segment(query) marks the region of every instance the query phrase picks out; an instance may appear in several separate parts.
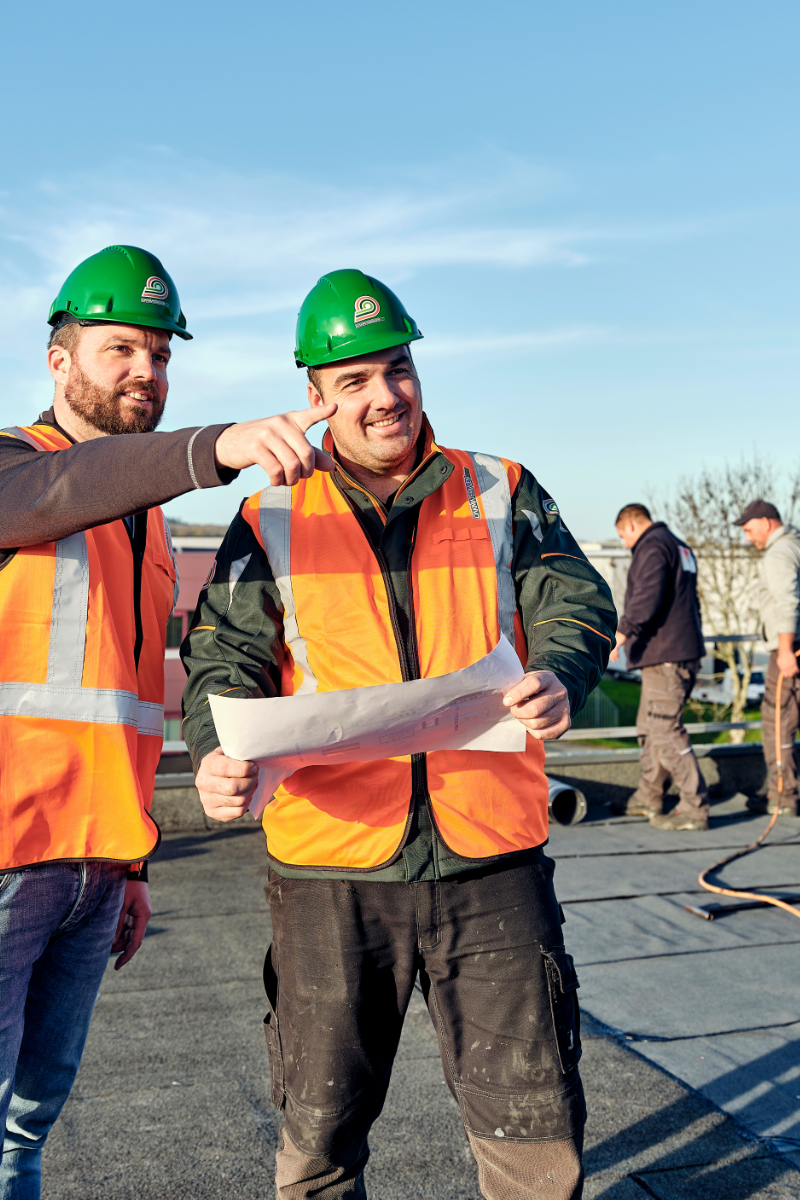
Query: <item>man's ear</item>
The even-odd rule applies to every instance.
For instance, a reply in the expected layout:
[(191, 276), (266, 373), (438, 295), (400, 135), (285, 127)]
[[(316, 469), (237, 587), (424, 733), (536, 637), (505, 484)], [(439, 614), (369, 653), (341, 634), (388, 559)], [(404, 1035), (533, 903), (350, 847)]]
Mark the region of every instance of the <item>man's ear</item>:
[(313, 383), (309, 379), (307, 386), (307, 390), (309, 405), (312, 407), (319, 407), (323, 406), (327, 403), (323, 398), (316, 388)]
[(47, 357), (47, 364), (51, 375), (57, 385), (64, 386), (68, 379), (72, 360), (69, 350), (57, 344), (48, 348)]

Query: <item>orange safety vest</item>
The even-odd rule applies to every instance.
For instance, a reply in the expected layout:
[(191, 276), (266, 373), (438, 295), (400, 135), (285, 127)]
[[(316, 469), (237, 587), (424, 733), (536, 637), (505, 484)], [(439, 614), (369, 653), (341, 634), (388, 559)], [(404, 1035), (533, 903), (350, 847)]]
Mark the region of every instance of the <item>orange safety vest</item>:
[[(245, 502), (242, 512), (266, 553), (282, 600), (284, 655), (281, 695), (299, 695), (400, 682), (403, 676), (388, 592), (380, 561), (332, 475), (317, 471), (293, 487), (268, 487)], [(442, 485), (421, 503), (411, 562), (414, 619), (420, 678), (437, 677), (471, 665), (494, 648), (503, 632), (526, 665), (528, 649), (518, 612), (512, 572), (512, 493), (522, 471), (519, 465), (500, 458), (443, 449), (456, 469)], [(393, 861), (402, 847), (411, 817), (411, 757), (407, 756), (378, 761), (302, 768), (285, 780), (263, 813), (269, 855), (285, 865), (368, 871)], [(542, 743), (528, 736), (526, 750), (518, 753), (454, 750), (427, 753), (428, 787), (436, 831), (453, 854), (468, 860), (480, 860), (543, 844), (548, 834), (548, 792)]]
[[(124, 521), (118, 520), (53, 541), (20, 548), (0, 573), (0, 836), (0, 871), (51, 861), (91, 859), (136, 862), (148, 857), (159, 843), (159, 829), (148, 814), (163, 737), (164, 661), (166, 625), (177, 597), (177, 573), (167, 525), (160, 508), (149, 510), (141, 583), (140, 616), (143, 637), (138, 667), (135, 662), (134, 558)], [(72, 445), (68, 438), (49, 424), (2, 430), (0, 434), (19, 438), (41, 451), (59, 451)]]

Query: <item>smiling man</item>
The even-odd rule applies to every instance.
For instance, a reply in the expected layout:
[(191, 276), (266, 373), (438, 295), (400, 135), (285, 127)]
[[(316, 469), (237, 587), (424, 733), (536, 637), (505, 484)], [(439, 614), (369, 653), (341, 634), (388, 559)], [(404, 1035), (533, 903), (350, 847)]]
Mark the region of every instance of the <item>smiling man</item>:
[(31, 425), (0, 430), (0, 788), (0, 1127), (5, 1131), (0, 1177), (2, 1200), (34, 1200), (40, 1194), (41, 1148), (72, 1087), (109, 951), (118, 952), (117, 969), (127, 963), (141, 945), (150, 912), (145, 862), (158, 846), (159, 832), (148, 811), (162, 742), (165, 632), (178, 587), (167, 525), (158, 505), (183, 493), (232, 481), (242, 467), (257, 463), (289, 484), (332, 464), (305, 439), (305, 429), (334, 409), (154, 434), (165, 407), (171, 336), (189, 339), (175, 285), (157, 258), (134, 246), (112, 246), (83, 262), (67, 279), (50, 311), (49, 370), (55, 382), (54, 405)]
[(227, 759), (218, 746), (207, 693), (247, 697), (300, 695), (438, 676), (469, 666), (507, 636), (528, 673), (505, 701), (530, 734), (524, 752), (438, 751), (401, 758), (299, 769), (284, 781), (264, 812), (273, 936), (264, 971), (269, 1008), (266, 1025), (274, 1101), (286, 1114), (277, 1160), (277, 1191), (280, 1199), (363, 1197), (368, 1133), (383, 1104), (405, 1014), (417, 975), (437, 1030), (448, 1085), (459, 1104), (486, 1198), (579, 1197), (584, 1100), (578, 1070), (580, 1043), (574, 965), (564, 946), (551, 862), (546, 856), (548, 797), (543, 741), (561, 735), (602, 675), (616, 624), (610, 593), (563, 525), (555, 503), (524, 467), (505, 459), (439, 447), (423, 410), (420, 383), (408, 344), (422, 336), (394, 293), (372, 277), (348, 269), (324, 276), (308, 296), (298, 316), (296, 362), (308, 369), (310, 410), (328, 418), (324, 447), (336, 462), (333, 474), (316, 473), (293, 487), (273, 485), (245, 502), (227, 535), (183, 648), (188, 673), (184, 729), (205, 811), (220, 821), (243, 814), (257, 785), (255, 765)]

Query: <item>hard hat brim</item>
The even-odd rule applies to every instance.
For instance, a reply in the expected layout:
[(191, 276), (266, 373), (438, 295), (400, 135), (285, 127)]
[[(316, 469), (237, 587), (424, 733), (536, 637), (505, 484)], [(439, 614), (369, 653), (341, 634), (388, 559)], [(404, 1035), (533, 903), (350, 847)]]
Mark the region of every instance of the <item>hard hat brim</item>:
[(373, 338), (364, 337), (363, 333), (358, 338), (357, 345), (353, 345), (354, 339), (342, 345), (330, 349), (326, 355), (315, 355), (312, 362), (311, 358), (301, 359), (296, 349), (295, 359), (297, 368), (314, 368), (355, 358), (361, 358), (371, 353), (407, 344), (423, 337), (421, 333), (404, 332), (377, 334)]
[(76, 313), (60, 310), (53, 313), (47, 323), (52, 326), (57, 325), (61, 317), (68, 316), (78, 323), (84, 321), (94, 324), (104, 323), (156, 329), (174, 334), (185, 340), (193, 340), (193, 336), (175, 322), (171, 320), (157, 319), (149, 320), (140, 313), (129, 313), (118, 311), (107, 314), (92, 314), (81, 316)]

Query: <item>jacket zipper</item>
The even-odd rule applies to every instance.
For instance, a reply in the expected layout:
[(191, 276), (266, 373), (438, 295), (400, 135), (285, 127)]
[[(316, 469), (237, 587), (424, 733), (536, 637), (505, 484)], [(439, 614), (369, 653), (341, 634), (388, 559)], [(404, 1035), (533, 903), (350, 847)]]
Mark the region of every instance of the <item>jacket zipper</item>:
[[(390, 573), (385, 559), (379, 548), (374, 546), (359, 510), (353, 503), (334, 473), (334, 480), (338, 489), (345, 499), (358, 522), (379, 565), (384, 582), (403, 681), (421, 678), (415, 620), (411, 571), (411, 563), (415, 542), (415, 534), (412, 539), (407, 562), (407, 569), (409, 604), (409, 646), (404, 645), (398, 622), (396, 604)], [(428, 797), (426, 757), (424, 753), (411, 754), (412, 780), (412, 798), (418, 795), (422, 796), (430, 812)]]

